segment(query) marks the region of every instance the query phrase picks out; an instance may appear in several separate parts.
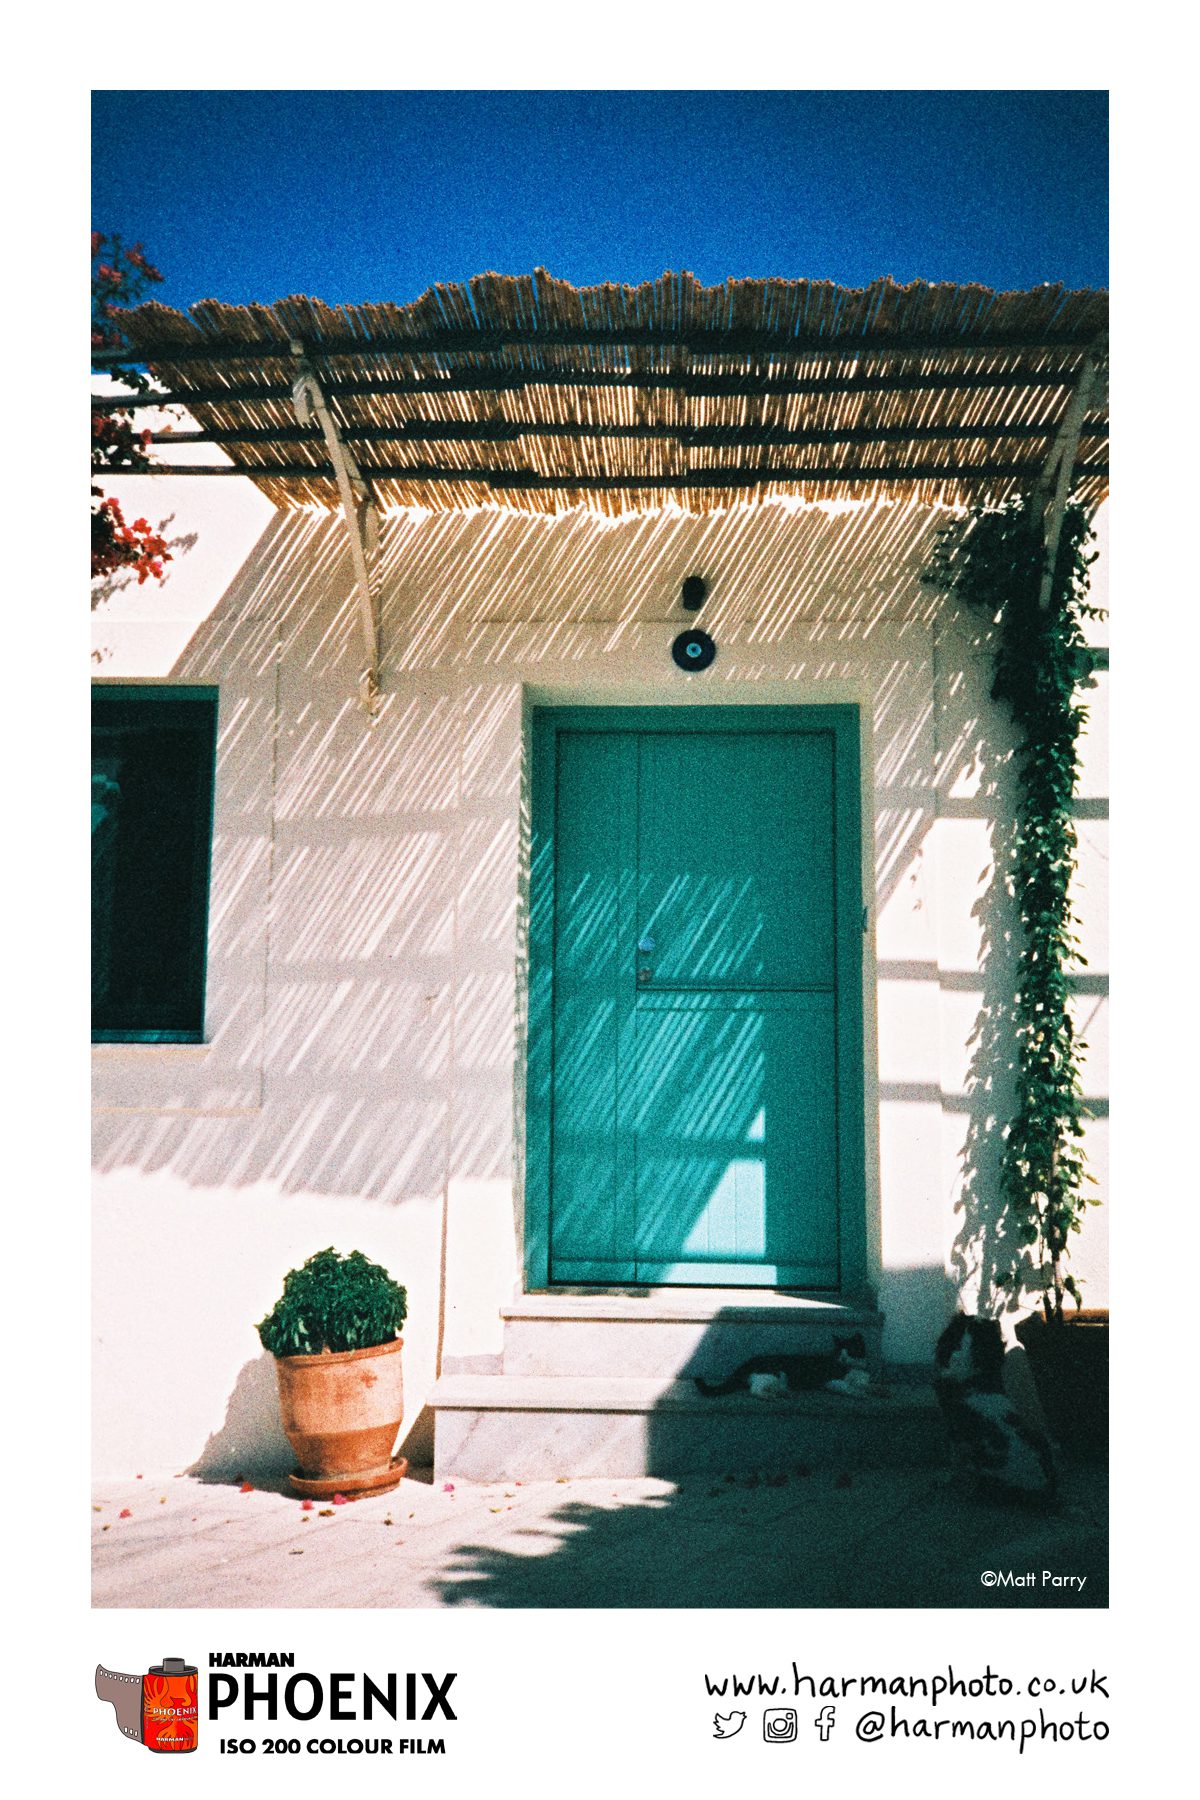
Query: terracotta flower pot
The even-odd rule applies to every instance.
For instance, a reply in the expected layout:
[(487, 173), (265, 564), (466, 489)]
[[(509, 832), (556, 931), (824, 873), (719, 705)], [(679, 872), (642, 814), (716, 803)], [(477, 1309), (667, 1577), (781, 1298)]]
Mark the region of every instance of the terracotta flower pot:
[(391, 1455), (403, 1412), (401, 1356), (402, 1338), (389, 1343), (352, 1351), (276, 1358), (283, 1427), (296, 1454), (299, 1467), (290, 1479), (295, 1490), (314, 1497), (380, 1491), (397, 1485), (407, 1464)]
[(1019, 1323), (1015, 1332), (1026, 1353), (1050, 1431), (1065, 1448), (1089, 1461), (1107, 1458), (1109, 1399), (1109, 1319), (1107, 1309), (1086, 1309), (1066, 1314), (1060, 1322), (1050, 1323), (1038, 1312)]

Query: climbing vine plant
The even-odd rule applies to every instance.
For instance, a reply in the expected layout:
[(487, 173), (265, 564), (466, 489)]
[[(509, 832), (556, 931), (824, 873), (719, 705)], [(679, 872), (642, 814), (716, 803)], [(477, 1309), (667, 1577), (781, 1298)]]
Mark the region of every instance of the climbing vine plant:
[(1080, 1054), (1087, 1046), (1076, 1037), (1070, 1006), (1070, 971), (1084, 966), (1070, 896), (1078, 849), (1072, 806), (1079, 774), (1079, 739), (1089, 714), (1080, 692), (1091, 684), (1092, 663), (1082, 626), (1102, 613), (1087, 601), (1092, 535), (1082, 508), (1067, 508), (1047, 595), (1043, 595), (1046, 556), (1038, 518), (1019, 500), (1002, 507), (977, 510), (943, 537), (928, 579), (988, 616), (997, 633), (992, 697), (1007, 707), (1018, 732), (1016, 827), (1006, 884), (1020, 914), (1021, 938), (1015, 1017), (1018, 1062), (1015, 1110), (1005, 1133), (999, 1174), (1006, 1221), (1022, 1250), (1012, 1269), (996, 1279), (1015, 1296), (1028, 1281), (1038, 1288), (1047, 1319), (1062, 1320), (1067, 1296), (1081, 1304), (1078, 1282), (1067, 1266), (1073, 1237), (1091, 1204), (1082, 1141), (1087, 1112), (1083, 1102)]

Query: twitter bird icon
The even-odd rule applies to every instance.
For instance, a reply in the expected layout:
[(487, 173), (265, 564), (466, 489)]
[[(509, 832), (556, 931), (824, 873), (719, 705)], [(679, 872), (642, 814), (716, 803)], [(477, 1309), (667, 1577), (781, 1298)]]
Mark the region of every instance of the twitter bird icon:
[(734, 1711), (726, 1715), (716, 1714), (714, 1718), (714, 1736), (720, 1739), (731, 1738), (739, 1732), (744, 1724), (746, 1716), (745, 1711)]

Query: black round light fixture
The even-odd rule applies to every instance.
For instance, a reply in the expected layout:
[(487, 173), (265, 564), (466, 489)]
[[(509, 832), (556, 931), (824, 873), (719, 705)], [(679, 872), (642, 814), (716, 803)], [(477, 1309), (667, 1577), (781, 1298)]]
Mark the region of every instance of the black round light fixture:
[(688, 673), (697, 672), (710, 666), (716, 657), (716, 646), (712, 638), (702, 630), (683, 632), (675, 638), (671, 648), (672, 658), (678, 667)]
[(691, 575), (682, 582), (681, 601), (685, 610), (698, 611), (703, 604), (708, 594), (708, 585), (701, 575)]

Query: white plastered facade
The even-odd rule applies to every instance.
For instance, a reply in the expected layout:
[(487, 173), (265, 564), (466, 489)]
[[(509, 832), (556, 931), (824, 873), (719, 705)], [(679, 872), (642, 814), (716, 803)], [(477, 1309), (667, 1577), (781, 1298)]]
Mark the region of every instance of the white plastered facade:
[[(890, 1361), (922, 1362), (960, 1292), (972, 1304), (980, 1279), (979, 1232), (990, 1206), (1012, 1052), (1001, 1021), (1014, 960), (1009, 910), (994, 873), (1011, 816), (1010, 735), (989, 694), (987, 633), (920, 580), (943, 514), (909, 504), (761, 505), (698, 517), (669, 510), (612, 521), (585, 512), (542, 518), (498, 511), (396, 515), (384, 520), (380, 551), (383, 710), (370, 728), (355, 702), (361, 655), (345, 526), (339, 517), (274, 511), (246, 480), (128, 480), (120, 494), (175, 540), (167, 584), (116, 589), (95, 608), (94, 678), (218, 686), (220, 691), (205, 1044), (95, 1047), (94, 1460), (97, 1475), (199, 1468), (216, 1473), (291, 1466), (276, 1419), (273, 1372), (253, 1330), (290, 1267), (328, 1243), (379, 1259), (409, 1288), (403, 1440), (416, 1457), (429, 1452), (428, 1396), (441, 1358), (487, 1359), (500, 1349), (500, 1306), (520, 1287), (525, 886), (530, 712), (538, 704), (857, 704), (862, 721), (864, 891), (870, 900), (864, 980), (867, 1207), (873, 1273)], [(1079, 907), (1088, 966), (1077, 982), (1096, 1194), (1105, 1200), (1105, 673), (1092, 694), (1079, 813)], [(687, 677), (670, 662), (682, 578), (694, 572), (710, 584), (701, 622), (719, 645), (712, 669)], [(1074, 1260), (1090, 1305), (1106, 1305), (1105, 1210), (1091, 1214)], [(142, 1401), (164, 1349), (173, 1373), (169, 1404)]]

